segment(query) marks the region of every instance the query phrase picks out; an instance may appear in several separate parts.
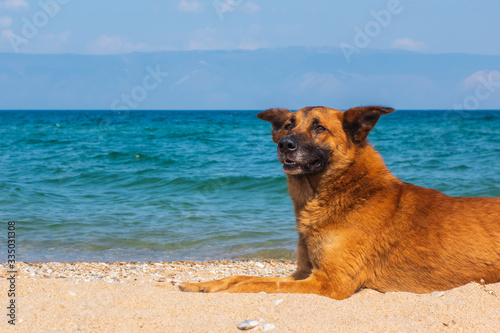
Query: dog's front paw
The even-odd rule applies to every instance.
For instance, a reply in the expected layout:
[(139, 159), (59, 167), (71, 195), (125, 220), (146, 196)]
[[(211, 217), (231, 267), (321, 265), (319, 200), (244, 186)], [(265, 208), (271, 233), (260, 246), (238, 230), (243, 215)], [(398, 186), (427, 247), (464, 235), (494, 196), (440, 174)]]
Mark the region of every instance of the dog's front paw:
[(210, 292), (209, 288), (204, 284), (206, 283), (192, 283), (182, 282), (178, 284), (179, 289), (184, 292)]

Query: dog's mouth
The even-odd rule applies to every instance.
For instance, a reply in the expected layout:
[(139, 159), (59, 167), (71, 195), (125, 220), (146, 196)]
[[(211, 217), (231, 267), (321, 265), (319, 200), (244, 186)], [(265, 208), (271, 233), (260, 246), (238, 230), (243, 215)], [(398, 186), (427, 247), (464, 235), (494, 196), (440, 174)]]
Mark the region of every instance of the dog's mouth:
[(311, 162), (304, 163), (300, 163), (289, 158), (286, 158), (283, 162), (283, 168), (284, 172), (296, 174), (297, 173), (306, 173), (318, 171), (320, 170), (322, 166), (322, 162), (319, 158), (314, 160)]

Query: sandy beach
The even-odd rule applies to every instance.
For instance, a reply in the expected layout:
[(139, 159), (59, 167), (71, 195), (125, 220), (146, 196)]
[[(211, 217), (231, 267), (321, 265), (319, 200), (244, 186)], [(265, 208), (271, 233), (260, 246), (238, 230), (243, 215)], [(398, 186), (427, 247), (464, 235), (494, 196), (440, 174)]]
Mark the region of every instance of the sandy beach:
[(420, 332), (438, 331), (489, 332), (500, 331), (500, 283), (485, 285), (471, 283), (456, 289), (428, 294), (416, 294), (400, 292), (383, 294), (372, 290), (363, 290), (348, 299), (340, 301), (314, 295), (284, 294), (217, 294), (184, 293), (172, 284), (172, 280), (196, 282), (238, 274), (261, 276), (285, 276), (292, 272), (295, 265), (294, 261), (262, 260), (229, 261), (224, 260), (205, 262), (111, 263), (54, 263), (16, 264), (18, 272), (15, 282), (15, 326), (8, 324), (7, 307), (10, 303), (8, 273), (5, 265), (0, 266), (0, 293), (3, 312), (0, 332), (191, 332), (241, 332), (236, 325), (246, 320), (255, 320), (260, 323), (252, 330), (275, 332)]

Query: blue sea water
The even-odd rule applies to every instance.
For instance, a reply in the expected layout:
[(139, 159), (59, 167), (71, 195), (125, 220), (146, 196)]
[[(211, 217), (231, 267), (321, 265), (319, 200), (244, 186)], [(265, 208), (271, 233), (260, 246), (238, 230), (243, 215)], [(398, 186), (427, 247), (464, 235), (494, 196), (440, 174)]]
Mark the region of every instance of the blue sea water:
[[(276, 157), (276, 148), (270, 137), (270, 125), (256, 118), (257, 111), (139, 111), (120, 113), (108, 111), (0, 111), (0, 216), (4, 230), (1, 235), (7, 236), (7, 221), (16, 220), (18, 261), (137, 261), (215, 259), (242, 257), (288, 257), (295, 248), (296, 238), (293, 208), (287, 193), (286, 178)], [(404, 181), (437, 189), (452, 196), (500, 196), (500, 111), (399, 111), (383, 117), (370, 135), (370, 141), (381, 154), (392, 172)]]

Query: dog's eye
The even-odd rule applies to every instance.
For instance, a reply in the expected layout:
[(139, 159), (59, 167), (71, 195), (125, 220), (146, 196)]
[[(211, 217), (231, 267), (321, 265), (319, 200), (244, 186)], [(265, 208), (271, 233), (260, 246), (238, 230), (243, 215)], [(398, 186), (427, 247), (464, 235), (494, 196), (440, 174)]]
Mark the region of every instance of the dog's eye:
[(318, 125), (315, 127), (315, 131), (318, 133), (321, 133), (326, 131), (326, 128), (324, 126)]
[(294, 126), (290, 123), (288, 124), (283, 128), (286, 130), (291, 130), (293, 127)]

